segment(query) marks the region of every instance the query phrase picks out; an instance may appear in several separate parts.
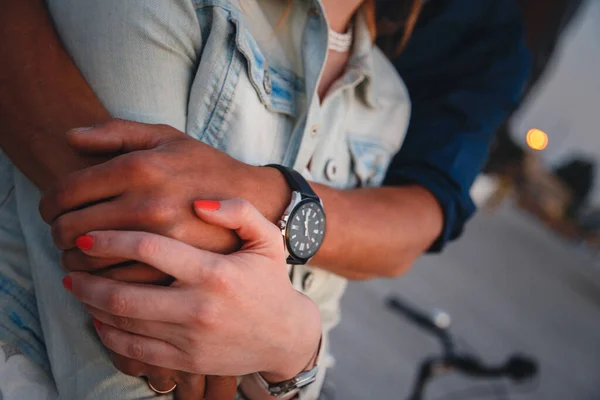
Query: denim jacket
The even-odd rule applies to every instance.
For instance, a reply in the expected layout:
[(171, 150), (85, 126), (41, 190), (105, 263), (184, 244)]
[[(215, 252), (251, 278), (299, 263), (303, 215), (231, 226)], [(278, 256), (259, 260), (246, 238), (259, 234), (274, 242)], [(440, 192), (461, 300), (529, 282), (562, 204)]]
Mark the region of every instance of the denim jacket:
[[(63, 44), (92, 88), (113, 116), (142, 122), (168, 124), (249, 164), (281, 163), (302, 172), (307, 179), (342, 189), (381, 184), (390, 161), (400, 148), (409, 121), (410, 105), (406, 88), (387, 59), (372, 44), (362, 12), (355, 19), (355, 43), (346, 72), (332, 87), (321, 102), (316, 92), (327, 54), (328, 29), (321, 2), (316, 0), (303, 2), (304, 13), (292, 12), (288, 22), (301, 66), (283, 62), (258, 39), (256, 20), (249, 21), (239, 2), (226, 0), (150, 0), (125, 2), (121, 0), (47, 0), (48, 6)], [(10, 219), (14, 231), (0, 230), (0, 275), (5, 282), (19, 286), (25, 294), (16, 302), (5, 290), (0, 299), (4, 307), (27, 316), (18, 319), (29, 323), (26, 327), (18, 326), (9, 318), (0, 318), (0, 340), (14, 341), (15, 332), (35, 360), (51, 371), (62, 399), (139, 398), (150, 395), (144, 383), (116, 372), (89, 325), (88, 318), (78, 302), (62, 290), (58, 250), (53, 247), (49, 229), (38, 216), (39, 191), (0, 154), (0, 201), (0, 218)], [(324, 337), (320, 360), (321, 372), (317, 383), (301, 393), (300, 398), (316, 399), (327, 364), (327, 335), (339, 320), (339, 301), (346, 285), (345, 279), (312, 265), (294, 268), (293, 285), (318, 303), (322, 314)], [(266, 15), (276, 0), (244, 0), (245, 5), (258, 6)], [(48, 360), (39, 362), (41, 351), (47, 352)]]

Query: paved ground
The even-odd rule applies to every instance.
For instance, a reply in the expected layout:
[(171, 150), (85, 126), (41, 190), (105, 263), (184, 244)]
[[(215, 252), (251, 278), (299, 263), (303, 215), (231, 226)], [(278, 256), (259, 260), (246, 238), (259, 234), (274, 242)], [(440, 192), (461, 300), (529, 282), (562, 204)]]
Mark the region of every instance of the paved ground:
[[(511, 394), (510, 399), (572, 400), (600, 399), (600, 263), (583, 250), (564, 242), (542, 228), (526, 214), (508, 207), (493, 214), (480, 213), (469, 226), (463, 239), (449, 249), (443, 256), (423, 258), (405, 277), (394, 280), (383, 280), (351, 284), (343, 302), (343, 321), (333, 335), (333, 350), (338, 363), (331, 375), (337, 390), (336, 400), (405, 399), (418, 362), (425, 355), (438, 351), (436, 342), (385, 309), (382, 304), (386, 294), (399, 294), (426, 308), (440, 307), (452, 314), (454, 331), (487, 360), (500, 362), (509, 353), (516, 351), (526, 352), (538, 357), (541, 364), (541, 378), (537, 385), (524, 388), (525, 392)], [(438, 399), (448, 391), (473, 386), (473, 382), (450, 376), (433, 383), (426, 399)], [(490, 385), (474, 384), (486, 390)], [(451, 397), (463, 400), (467, 396)]]

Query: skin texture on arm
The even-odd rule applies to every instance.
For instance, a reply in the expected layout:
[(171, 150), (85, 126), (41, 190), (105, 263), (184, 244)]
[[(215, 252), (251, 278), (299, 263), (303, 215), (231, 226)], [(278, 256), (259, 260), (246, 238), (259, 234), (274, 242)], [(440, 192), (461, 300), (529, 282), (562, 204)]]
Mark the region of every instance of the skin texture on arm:
[(428, 191), (420, 186), (365, 188), (343, 191), (335, 190), (323, 185), (311, 185), (323, 201), (327, 215), (327, 229), (325, 242), (314, 259), (315, 265), (324, 265), (329, 270), (350, 279), (359, 280), (380, 277), (391, 277), (398, 276), (406, 272), (418, 257), (434, 242), (441, 232), (443, 224), (442, 211), (435, 197)]
[(60, 43), (42, 0), (2, 0), (1, 4), (0, 23), (1, 36), (0, 47), (0, 118), (2, 125), (0, 132), (0, 145), (18, 168), (42, 190), (67, 173), (101, 162), (106, 159), (81, 155), (69, 147), (64, 137), (65, 131), (78, 126), (87, 126), (109, 119), (110, 116), (84, 79)]

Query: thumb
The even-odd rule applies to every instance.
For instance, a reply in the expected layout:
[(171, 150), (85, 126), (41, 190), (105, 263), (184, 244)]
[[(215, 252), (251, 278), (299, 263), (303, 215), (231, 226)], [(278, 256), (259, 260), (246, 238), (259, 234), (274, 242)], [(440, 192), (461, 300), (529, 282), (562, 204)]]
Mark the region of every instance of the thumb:
[(146, 150), (154, 148), (167, 140), (183, 134), (171, 127), (163, 125), (153, 125), (117, 119), (116, 119), (90, 127), (72, 129), (66, 134), (66, 138), (69, 145), (83, 152), (95, 154), (118, 153), (123, 153), (141, 150)]
[(283, 254), (283, 241), (281, 231), (261, 214), (251, 203), (243, 199), (238, 198), (234, 199), (221, 201), (199, 200), (194, 202), (194, 208), (198, 217), (210, 224), (234, 230), (244, 243), (243, 249), (263, 249), (262, 253), (270, 257), (277, 257)]

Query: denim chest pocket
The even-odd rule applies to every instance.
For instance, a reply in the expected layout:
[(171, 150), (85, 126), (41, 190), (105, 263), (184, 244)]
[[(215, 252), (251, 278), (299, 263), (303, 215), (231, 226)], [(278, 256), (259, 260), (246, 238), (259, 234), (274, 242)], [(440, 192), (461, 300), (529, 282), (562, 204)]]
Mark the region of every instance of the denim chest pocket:
[(199, 64), (190, 95), (187, 132), (204, 142), (246, 162), (253, 163), (276, 161), (278, 156), (282, 156), (286, 143), (282, 133), (291, 132), (297, 109), (298, 93), (302, 93), (302, 81), (291, 71), (271, 64), (258, 46), (240, 12), (231, 6), (225, 7), (219, 2), (201, 1), (195, 2), (202, 33), (203, 43)]
[(355, 186), (363, 187), (376, 186), (380, 186), (383, 180), (392, 157), (393, 157), (395, 149), (376, 139), (369, 137), (348, 135), (348, 143), (353, 165), (353, 172), (355, 179)]

